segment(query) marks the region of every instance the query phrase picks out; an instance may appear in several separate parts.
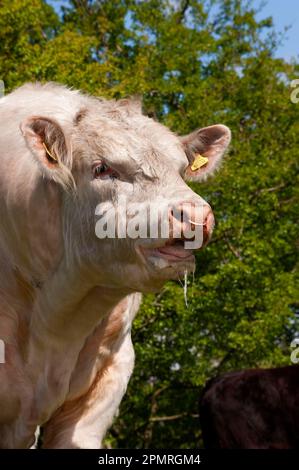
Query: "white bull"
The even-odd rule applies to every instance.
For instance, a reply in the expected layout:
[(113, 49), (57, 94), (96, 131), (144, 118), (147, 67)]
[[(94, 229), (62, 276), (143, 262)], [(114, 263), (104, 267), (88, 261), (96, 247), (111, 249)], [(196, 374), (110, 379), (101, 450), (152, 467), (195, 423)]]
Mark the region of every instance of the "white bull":
[[(184, 230), (202, 226), (204, 244), (209, 239), (213, 226), (213, 216), (209, 205), (187, 186), (183, 179), (202, 180), (216, 169), (230, 140), (230, 130), (222, 125), (210, 126), (180, 138), (165, 127), (142, 114), (140, 104), (133, 100), (108, 101), (97, 99), (55, 84), (27, 84), (0, 100), (0, 338), (5, 360), (0, 362), (0, 448), (28, 448), (32, 445), (37, 427), (42, 425), (44, 429), (43, 446), (47, 448), (99, 448), (121, 400), (133, 369), (134, 355), (130, 333), (132, 321), (140, 305), (140, 292), (157, 291), (167, 279), (173, 279), (194, 268), (194, 255), (185, 246)], [(95, 235), (96, 209), (100, 202), (112, 204), (118, 217), (124, 217), (118, 204), (120, 196), (127, 198), (125, 215), (130, 218), (134, 205), (152, 203), (163, 197), (171, 209), (167, 213), (170, 228), (167, 237), (99, 238)], [(176, 217), (175, 209), (184, 216)]]

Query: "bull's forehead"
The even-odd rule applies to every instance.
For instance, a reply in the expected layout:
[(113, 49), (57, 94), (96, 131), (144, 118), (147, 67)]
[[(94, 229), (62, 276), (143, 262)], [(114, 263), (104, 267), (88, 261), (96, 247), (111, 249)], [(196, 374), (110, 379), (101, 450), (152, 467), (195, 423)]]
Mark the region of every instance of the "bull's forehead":
[(140, 114), (135, 116), (130, 116), (123, 120), (104, 117), (97, 117), (94, 129), (94, 137), (91, 142), (95, 149), (94, 156), (99, 158), (103, 158), (112, 165), (119, 166), (136, 171), (140, 168), (147, 173), (151, 173), (151, 170), (155, 170), (159, 167), (171, 168), (180, 172), (184, 170), (188, 162), (181, 143), (179, 137), (164, 126), (147, 117)]

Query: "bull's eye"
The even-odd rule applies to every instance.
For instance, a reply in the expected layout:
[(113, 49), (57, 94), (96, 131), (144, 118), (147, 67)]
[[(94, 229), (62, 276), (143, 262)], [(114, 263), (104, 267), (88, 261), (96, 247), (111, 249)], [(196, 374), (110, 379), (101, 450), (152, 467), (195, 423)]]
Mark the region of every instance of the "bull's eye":
[(99, 177), (105, 173), (105, 171), (106, 173), (109, 167), (104, 163), (103, 163), (101, 164), (97, 166), (96, 166), (94, 171), (95, 177)]
[(111, 179), (115, 179), (117, 176), (116, 172), (110, 167), (105, 163), (101, 163), (96, 166), (95, 166), (93, 170), (94, 178), (97, 179), (106, 179), (110, 178)]

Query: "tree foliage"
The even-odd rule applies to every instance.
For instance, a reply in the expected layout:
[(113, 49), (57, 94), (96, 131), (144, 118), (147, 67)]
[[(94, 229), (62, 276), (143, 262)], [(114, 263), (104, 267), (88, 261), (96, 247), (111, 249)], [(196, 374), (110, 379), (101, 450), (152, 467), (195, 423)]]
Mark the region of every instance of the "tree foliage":
[(290, 80), (299, 76), (298, 62), (287, 63), (274, 57), (280, 35), (273, 29), (271, 17), (259, 21), (250, 1), (236, 0), (73, 0), (64, 5), (59, 15), (53, 10), (53, 3), (40, 0), (0, 0), (0, 75), (8, 91), (28, 80), (58, 81), (97, 95), (117, 98), (135, 94), (142, 95), (146, 112), (180, 133), (187, 133), (195, 128), (221, 122), (231, 127), (233, 136), (231, 149), (216, 179), (192, 187), (213, 206), (217, 222), (212, 241), (208, 247), (197, 255), (197, 269), (193, 281), (189, 279), (188, 304), (186, 308), (180, 282), (169, 283), (158, 296), (148, 295), (134, 324), (133, 335), (136, 351), (136, 368), (118, 417), (107, 439), (107, 445), (122, 447), (194, 447), (202, 445), (198, 417), (198, 400), (206, 380), (224, 371), (250, 367), (264, 367), (290, 363), (290, 343), (298, 329), (298, 187), (299, 106), (290, 101)]

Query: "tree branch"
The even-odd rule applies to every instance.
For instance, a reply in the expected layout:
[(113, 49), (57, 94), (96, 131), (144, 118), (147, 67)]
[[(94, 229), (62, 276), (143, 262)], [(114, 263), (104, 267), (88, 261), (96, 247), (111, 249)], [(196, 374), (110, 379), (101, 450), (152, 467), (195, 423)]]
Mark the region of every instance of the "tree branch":
[(144, 448), (150, 448), (151, 440), (152, 442), (153, 431), (153, 427), (154, 425), (152, 420), (152, 416), (156, 413), (158, 409), (158, 405), (157, 400), (158, 396), (168, 388), (170, 388), (166, 385), (156, 390), (155, 390), (151, 397), (151, 405), (150, 416), (148, 420), (148, 423), (145, 429), (144, 434)]
[(190, 2), (189, 0), (185, 0), (182, 4), (180, 11), (178, 13), (178, 17), (176, 23), (179, 24), (181, 23), (184, 18), (185, 13), (189, 6)]
[(251, 201), (255, 197), (263, 193), (273, 192), (282, 189), (288, 185), (285, 183), (281, 183), (281, 184), (268, 188), (263, 188), (256, 191), (250, 196), (249, 200)]
[(243, 259), (241, 255), (237, 249), (230, 243), (228, 239), (224, 238), (225, 242), (230, 250), (234, 255), (237, 259), (238, 258), (241, 262)]
[(190, 414), (186, 412), (183, 413), (169, 416), (155, 416), (150, 418), (151, 423), (152, 422), (167, 421), (171, 421), (175, 420), (180, 419), (187, 416), (194, 418), (199, 418), (199, 414)]

